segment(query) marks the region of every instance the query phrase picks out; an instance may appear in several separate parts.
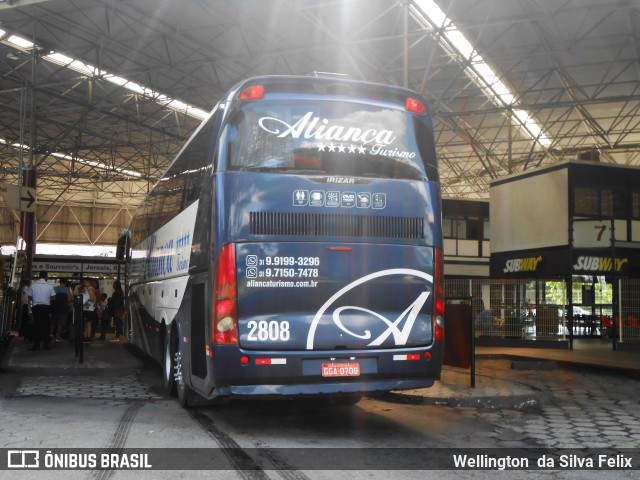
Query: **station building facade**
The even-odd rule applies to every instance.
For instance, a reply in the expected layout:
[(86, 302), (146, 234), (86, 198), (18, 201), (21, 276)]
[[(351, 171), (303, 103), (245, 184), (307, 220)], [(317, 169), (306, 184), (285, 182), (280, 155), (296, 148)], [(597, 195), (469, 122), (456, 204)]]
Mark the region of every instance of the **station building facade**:
[[(443, 219), (445, 242), (446, 295), (472, 297), (478, 343), (501, 343), (570, 348), (575, 338), (605, 338), (610, 340), (614, 349), (640, 349), (640, 169), (592, 162), (570, 161), (509, 176), (492, 182), (489, 201), (460, 202), (443, 200)], [(477, 259), (470, 258), (477, 250)]]

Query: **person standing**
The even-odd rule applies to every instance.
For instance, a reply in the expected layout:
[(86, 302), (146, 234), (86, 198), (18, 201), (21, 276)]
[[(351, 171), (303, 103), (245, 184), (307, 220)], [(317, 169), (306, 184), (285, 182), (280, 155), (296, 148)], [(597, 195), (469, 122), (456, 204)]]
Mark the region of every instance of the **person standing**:
[(61, 341), (62, 334), (67, 322), (69, 302), (72, 302), (72, 295), (67, 285), (66, 279), (60, 277), (59, 281), (59, 285), (53, 288), (56, 294), (55, 302), (51, 305), (52, 333), (52, 338), (57, 342)]
[(31, 306), (29, 296), (31, 281), (30, 279), (25, 279), (23, 288), (21, 290), (21, 302), (19, 328), (19, 335), (21, 336), (27, 341), (33, 340), (33, 327)]
[(83, 296), (83, 312), (85, 331), (85, 336), (84, 341), (86, 342), (91, 341), (95, 334), (97, 323), (97, 317), (95, 313), (95, 305), (96, 301), (95, 290), (91, 281), (86, 277), (83, 281), (83, 291), (81, 292)]
[(34, 321), (34, 330), (33, 335), (34, 345), (28, 350), (39, 350), (41, 342), (45, 350), (49, 350), (50, 320), (50, 306), (52, 301), (55, 301), (56, 293), (53, 287), (47, 283), (47, 279), (48, 275), (46, 271), (42, 270), (37, 281), (33, 282), (29, 290), (29, 296), (32, 301), (32, 310)]
[(107, 310), (107, 296), (105, 293), (101, 293), (98, 300), (96, 303), (95, 310), (98, 319), (98, 323), (100, 327), (101, 334), (98, 340), (102, 341), (106, 340), (107, 322), (111, 320), (110, 316)]
[(92, 332), (91, 339), (95, 340), (99, 328), (99, 324), (100, 320), (98, 313), (98, 304), (101, 298), (101, 294), (98, 281), (95, 279), (89, 279), (90, 284), (93, 289), (93, 295), (95, 300), (93, 302), (95, 315), (93, 316), (92, 323)]
[(123, 319), (125, 312), (124, 293), (120, 281), (116, 280), (113, 284), (113, 293), (111, 298), (110, 296), (109, 308), (113, 317), (115, 328), (115, 340), (118, 341), (120, 336), (123, 332)]

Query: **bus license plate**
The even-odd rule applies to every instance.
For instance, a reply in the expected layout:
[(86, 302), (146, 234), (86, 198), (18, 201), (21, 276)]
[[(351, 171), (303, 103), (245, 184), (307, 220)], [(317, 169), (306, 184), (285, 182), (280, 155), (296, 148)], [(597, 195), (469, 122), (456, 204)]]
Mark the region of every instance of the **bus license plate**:
[(321, 365), (322, 373), (322, 377), (347, 377), (360, 376), (360, 363), (355, 363), (347, 362), (345, 363), (324, 363)]

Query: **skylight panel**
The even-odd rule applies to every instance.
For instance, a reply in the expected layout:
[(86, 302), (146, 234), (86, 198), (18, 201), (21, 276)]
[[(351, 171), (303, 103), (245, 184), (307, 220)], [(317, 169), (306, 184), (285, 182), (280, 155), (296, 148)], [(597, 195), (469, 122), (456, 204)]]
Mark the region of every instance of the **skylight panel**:
[[(170, 109), (183, 113), (199, 120), (203, 120), (208, 116), (208, 112), (190, 105), (186, 103), (169, 97), (145, 86), (128, 80), (122, 77), (111, 74), (94, 66), (60, 53), (51, 51), (49, 54), (43, 56), (44, 59), (58, 65), (62, 66), (86, 76), (91, 77), (96, 76), (102, 78), (131, 92), (142, 96)], [(30, 41), (17, 35), (13, 35), (1, 42), (23, 50), (33, 48), (34, 44)], [(0, 30), (0, 38), (7, 33), (4, 30)]]
[(517, 117), (521, 124), (524, 125), (528, 132), (542, 144), (543, 146), (548, 147), (551, 145), (550, 139), (544, 135), (542, 129), (536, 121), (529, 114), (529, 113), (523, 110), (513, 110), (513, 114)]
[(419, 7), (419, 10), (414, 10), (421, 21), (428, 18), (431, 23), (441, 30), (441, 35), (452, 48), (469, 63), (465, 70), (472, 80), (478, 84), (483, 91), (496, 105), (514, 108), (513, 116), (529, 136), (545, 147), (549, 147), (552, 142), (544, 133), (542, 128), (529, 113), (521, 109), (516, 109), (516, 96), (500, 79), (499, 75), (484, 60), (477, 52), (465, 36), (447, 16), (433, 0), (415, 0), (415, 4)]
[(122, 87), (123, 86), (129, 81), (119, 76), (110, 75), (108, 74), (103, 77), (105, 80), (115, 84)]
[(33, 48), (34, 44), (31, 42), (23, 38), (16, 35), (11, 35), (7, 40), (9, 43), (22, 49), (29, 49)]
[[(142, 177), (142, 174), (136, 171), (110, 166), (103, 163), (84, 159), (78, 157), (74, 158), (73, 156), (66, 154), (57, 152), (53, 152), (49, 154), (53, 157), (69, 161), (73, 161), (98, 168), (108, 171), (120, 173), (129, 176), (137, 178)], [(25, 151), (29, 151), (29, 146), (21, 143), (12, 143), (4, 138), (0, 138), (0, 144), (8, 145), (14, 148)]]
[(50, 155), (57, 158), (64, 159), (70, 161), (75, 160), (76, 162), (91, 166), (102, 169), (107, 171), (111, 171), (119, 173), (138, 178), (143, 176), (138, 172), (117, 167), (112, 167), (100, 162), (93, 161), (80, 158), (75, 158), (69, 155), (55, 152)]
[[(35, 246), (36, 250), (36, 255), (65, 256), (111, 257), (116, 257), (116, 247), (108, 245), (91, 245), (69, 244), (50, 244), (38, 242)], [(0, 246), (0, 254), (5, 255), (11, 255), (15, 254), (16, 246)], [(27, 247), (23, 239), (19, 237), (21, 243), (19, 246), (22, 251)]]
[(456, 29), (452, 29), (451, 27), (444, 30), (447, 37), (464, 57), (469, 60), (473, 61), (477, 61), (475, 57), (479, 57), (479, 55), (474, 55), (475, 50), (462, 33)]
[[(185, 114), (197, 119), (202, 120), (208, 116), (208, 112), (155, 91), (143, 85), (130, 81), (125, 78), (111, 74), (94, 66), (60, 53), (53, 51), (41, 58), (55, 64), (72, 70), (88, 77), (99, 77), (109, 82), (136, 94), (140, 95), (165, 107)], [(73, 160), (88, 165), (108, 171), (117, 172), (129, 176), (139, 178), (143, 176), (140, 172), (110, 166), (102, 163), (73, 157), (64, 153), (52, 152), (52, 156), (69, 161)], [(5, 39), (6, 31), (0, 29), (0, 41), (5, 44), (23, 50), (33, 49), (34, 43), (15, 34)], [(0, 137), (0, 143), (19, 149), (28, 151), (29, 147), (18, 143), (12, 143)]]
[(127, 82), (124, 86), (126, 89), (134, 93), (140, 94), (141, 95), (145, 95), (147, 91), (146, 87), (143, 86), (133, 82)]
[(62, 66), (68, 66), (74, 61), (73, 58), (69, 57), (59, 53), (53, 53), (48, 54), (44, 57), (45, 59)]

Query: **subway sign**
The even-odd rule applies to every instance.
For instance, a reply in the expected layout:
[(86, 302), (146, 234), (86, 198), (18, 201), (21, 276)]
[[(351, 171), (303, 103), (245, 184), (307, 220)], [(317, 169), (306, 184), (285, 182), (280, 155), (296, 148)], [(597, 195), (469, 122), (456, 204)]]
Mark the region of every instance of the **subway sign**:
[(610, 249), (595, 250), (575, 249), (560, 249), (537, 252), (513, 252), (505, 254), (492, 254), (490, 262), (490, 276), (497, 278), (517, 277), (522, 278), (537, 278), (574, 275), (601, 275), (618, 274), (624, 276), (637, 275), (640, 270), (640, 251), (625, 249), (617, 249), (614, 256), (606, 254), (612, 253)]
[(508, 260), (505, 263), (505, 268), (503, 269), (503, 273), (526, 272), (536, 272), (539, 264), (543, 258), (541, 255), (536, 257), (530, 257), (520, 258)]
[(568, 265), (562, 263), (567, 257), (553, 255), (556, 252), (528, 252), (513, 252), (505, 254), (491, 254), (490, 265), (490, 275), (495, 278), (507, 278), (511, 277), (524, 278), (534, 278), (552, 275), (558, 275), (557, 269), (567, 269)]
[(606, 257), (590, 256), (584, 255), (586, 256), (580, 256), (576, 259), (576, 263), (573, 266), (573, 271), (577, 273), (580, 272), (613, 272), (620, 273), (625, 265), (629, 262), (629, 259), (625, 257)]

